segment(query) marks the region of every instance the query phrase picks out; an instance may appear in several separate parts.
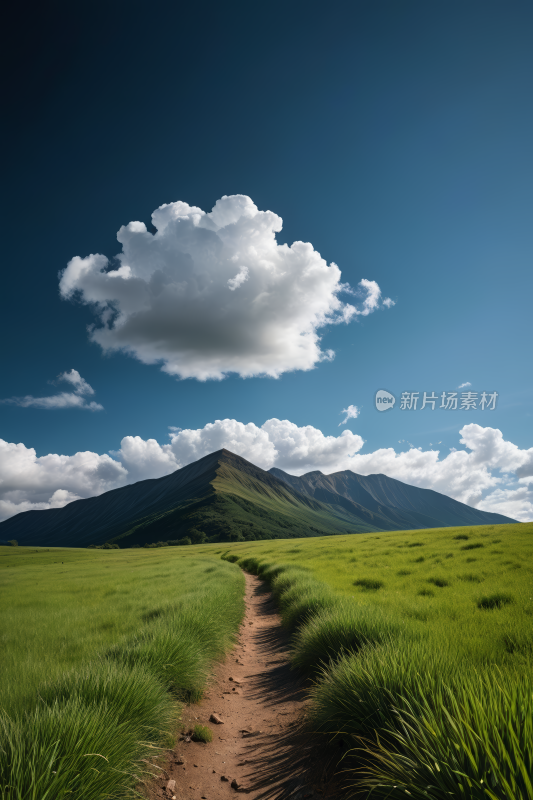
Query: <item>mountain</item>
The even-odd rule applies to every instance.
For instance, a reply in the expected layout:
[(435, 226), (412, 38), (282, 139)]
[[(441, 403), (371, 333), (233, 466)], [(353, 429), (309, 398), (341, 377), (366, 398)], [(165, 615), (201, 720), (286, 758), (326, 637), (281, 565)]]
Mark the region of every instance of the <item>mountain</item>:
[(194, 541), (232, 541), (244, 539), (286, 538), (420, 528), (515, 522), (509, 518), (476, 510), (431, 490), (418, 489), (382, 475), (364, 477), (348, 471), (327, 475), (315, 471), (299, 478), (276, 469), (265, 471), (227, 450), (219, 450), (163, 478), (146, 480), (87, 499), (77, 500), (60, 509), (22, 512), (0, 524), (0, 541), (15, 539), (22, 545), (81, 547), (109, 542), (125, 547), (161, 541), (175, 541), (189, 535)]
[(0, 524), (0, 540), (16, 539), (20, 545), (61, 546), (85, 546), (109, 541), (125, 546), (178, 539), (201, 530), (210, 538), (283, 538), (378, 530), (375, 526), (356, 519), (340, 507), (330, 507), (306, 495), (301, 494), (274, 476), (227, 450), (220, 450), (163, 478), (146, 480), (87, 499), (77, 500), (60, 509), (22, 512)]
[(348, 470), (327, 475), (316, 470), (298, 478), (273, 467), (270, 473), (301, 493), (325, 503), (353, 503), (358, 506), (362, 506), (375, 515), (375, 519), (388, 520), (391, 526), (383, 529), (394, 530), (399, 523), (399, 529), (409, 529), (474, 525), (501, 524), (517, 521), (504, 516), (478, 510), (435, 491), (412, 486), (382, 474), (363, 476)]

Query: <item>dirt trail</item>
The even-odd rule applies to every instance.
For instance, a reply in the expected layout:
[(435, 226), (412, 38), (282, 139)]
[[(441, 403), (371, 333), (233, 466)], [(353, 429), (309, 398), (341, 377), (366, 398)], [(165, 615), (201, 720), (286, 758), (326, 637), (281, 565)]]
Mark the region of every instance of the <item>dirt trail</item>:
[[(295, 799), (337, 797), (334, 788), (325, 778), (325, 768), (315, 768), (311, 778), (310, 765), (316, 752), (316, 743), (311, 742), (301, 726), (305, 700), (305, 687), (290, 669), (287, 660), (288, 637), (282, 631), (279, 617), (267, 586), (254, 576), (246, 575), (246, 615), (239, 633), (237, 645), (224, 662), (215, 668), (212, 681), (201, 703), (189, 706), (184, 713), (184, 723), (208, 725), (213, 733), (213, 741), (208, 744), (180, 741), (172, 753), (161, 778), (153, 786), (152, 797), (175, 798), (179, 800), (226, 800), (244, 792), (253, 800), (281, 797)], [(213, 713), (222, 720), (222, 725), (212, 722)]]

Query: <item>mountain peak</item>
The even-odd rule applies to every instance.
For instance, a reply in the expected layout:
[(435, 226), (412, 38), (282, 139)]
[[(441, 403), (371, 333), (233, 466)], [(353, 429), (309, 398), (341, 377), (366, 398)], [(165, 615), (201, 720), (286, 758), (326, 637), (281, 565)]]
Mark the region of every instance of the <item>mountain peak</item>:
[(509, 523), (515, 520), (472, 508), (436, 492), (411, 486), (384, 475), (360, 476), (348, 470), (327, 475), (316, 469), (301, 477), (292, 476), (276, 468), (266, 471), (227, 449), (222, 448), (160, 478), (143, 480), (90, 498), (76, 500), (62, 508), (22, 512), (0, 524), (0, 538), (6, 541), (15, 537), (22, 544), (49, 546), (78, 546), (120, 540), (121, 546), (141, 545), (147, 542), (177, 541), (190, 534), (208, 536), (211, 541), (232, 541), (247, 538), (288, 538), (315, 535), (468, 525)]

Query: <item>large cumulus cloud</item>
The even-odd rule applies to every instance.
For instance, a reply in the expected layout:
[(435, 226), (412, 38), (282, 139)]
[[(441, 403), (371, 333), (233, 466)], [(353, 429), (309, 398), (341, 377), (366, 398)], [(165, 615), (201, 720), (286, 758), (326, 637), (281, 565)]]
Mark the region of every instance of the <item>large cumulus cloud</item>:
[(287, 420), (270, 419), (261, 426), (250, 423), (245, 424), (231, 418), (208, 423), (204, 428), (181, 430), (177, 429), (170, 434), (170, 443), (161, 445), (154, 439), (144, 440), (140, 437), (127, 436), (122, 439), (120, 450), (112, 453), (123, 464), (134, 479), (145, 477), (159, 477), (197, 460), (210, 453), (224, 448), (240, 455), (263, 469), (267, 470), (274, 466), (299, 474), (318, 468), (329, 471), (363, 446), (363, 438), (347, 430), (339, 437), (327, 436), (312, 426), (299, 427)]
[(52, 454), (37, 457), (35, 450), (21, 443), (13, 444), (0, 439), (0, 521), (22, 511), (62, 507), (73, 500), (93, 496), (126, 484), (128, 480), (127, 470), (118, 462), (106, 454), (100, 455), (93, 452), (79, 452), (72, 456)]
[(160, 444), (154, 439), (145, 440), (138, 436), (127, 436), (122, 439), (120, 449), (110, 455), (85, 452), (71, 456), (49, 455), (38, 457), (32, 448), (0, 441), (0, 520), (24, 510), (59, 507), (79, 497), (89, 497), (142, 479), (160, 477), (224, 447), (265, 469), (275, 466), (298, 476), (316, 469), (329, 473), (346, 469), (362, 474), (382, 473), (416, 486), (433, 489), (480, 509), (503, 514), (524, 521), (533, 520), (533, 448), (524, 451), (505, 439), (498, 429), (471, 424), (462, 427), (460, 442), (466, 449), (452, 451), (442, 459), (438, 450), (412, 449), (398, 453), (392, 448), (383, 448), (366, 454), (361, 452), (364, 442), (360, 436), (345, 429), (340, 436), (327, 436), (312, 426), (298, 426), (287, 420), (269, 419), (261, 426), (229, 419), (214, 421), (199, 429), (172, 430), (169, 443)]
[[(311, 244), (297, 241), (290, 246), (276, 243), (276, 235), (282, 228), (282, 218), (270, 211), (260, 211), (248, 196), (236, 195), (219, 199), (210, 213), (180, 201), (163, 205), (151, 215), (157, 233), (151, 234), (143, 222), (132, 222), (120, 228), (117, 237), (123, 249), (113, 266), (101, 253), (72, 259), (60, 277), (60, 293), (64, 299), (78, 298), (94, 307), (99, 322), (90, 329), (90, 337), (106, 351), (123, 350), (147, 364), (161, 363), (164, 371), (181, 378), (220, 379), (232, 372), (244, 377), (263, 375), (277, 377), (287, 371), (312, 369), (320, 360), (333, 358), (333, 351), (321, 349), (319, 329), (329, 323), (342, 323), (394, 304), (390, 298), (382, 298), (378, 284), (363, 278), (355, 290), (341, 283), (341, 270), (333, 263), (328, 265)], [(342, 291), (356, 298), (351, 304), (338, 299)]]

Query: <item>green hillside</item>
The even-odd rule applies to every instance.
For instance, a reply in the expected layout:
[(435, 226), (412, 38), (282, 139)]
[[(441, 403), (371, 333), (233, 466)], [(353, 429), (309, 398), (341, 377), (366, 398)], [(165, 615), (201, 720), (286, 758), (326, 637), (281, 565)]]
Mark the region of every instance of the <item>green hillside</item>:
[(323, 503), (301, 494), (259, 469), (243, 469), (244, 460), (236, 458), (234, 463), (228, 459), (221, 460), (215, 472), (215, 476), (204, 489), (203, 496), (183, 502), (176, 508), (138, 520), (130, 530), (110, 540), (122, 546), (178, 539), (188, 536), (200, 541), (197, 534), (202, 534), (210, 541), (249, 541), (265, 539), (282, 539), (344, 533), (376, 532), (379, 528), (356, 518), (340, 506)]

